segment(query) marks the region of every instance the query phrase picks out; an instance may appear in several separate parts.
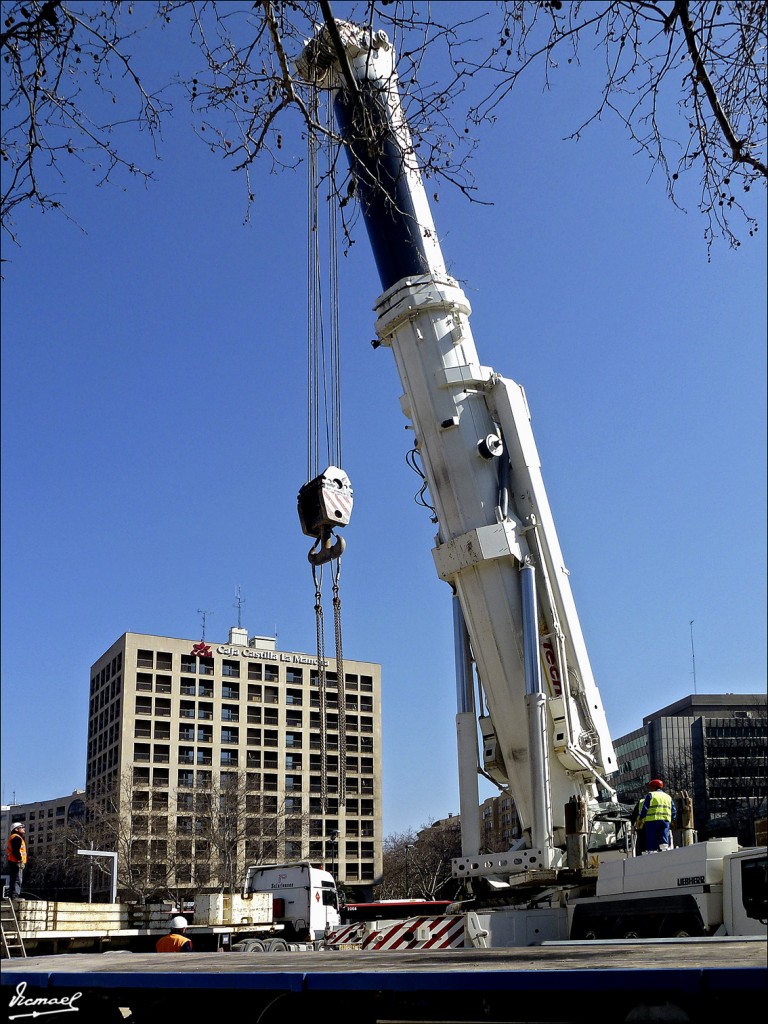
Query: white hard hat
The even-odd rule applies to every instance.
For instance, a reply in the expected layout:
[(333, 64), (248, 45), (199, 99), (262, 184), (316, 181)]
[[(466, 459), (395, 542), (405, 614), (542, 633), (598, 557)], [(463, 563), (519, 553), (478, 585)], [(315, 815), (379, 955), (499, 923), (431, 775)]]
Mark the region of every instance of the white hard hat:
[(12, 826), (11, 832), (12, 831), (16, 831), (16, 830), (21, 828), (25, 828), (25, 826), (23, 822), (15, 822)]
[(188, 922), (186, 918), (182, 916), (176, 916), (170, 919), (169, 925), (171, 929), (188, 928)]

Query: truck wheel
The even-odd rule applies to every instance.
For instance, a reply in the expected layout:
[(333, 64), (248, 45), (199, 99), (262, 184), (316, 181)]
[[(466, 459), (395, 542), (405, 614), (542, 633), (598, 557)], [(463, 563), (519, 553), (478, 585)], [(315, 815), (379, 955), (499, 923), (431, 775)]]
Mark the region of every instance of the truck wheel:
[(265, 950), (268, 952), (284, 952), (289, 950), (288, 943), (281, 939), (271, 939), (266, 943)]
[(683, 918), (678, 918), (664, 922), (660, 933), (662, 937), (682, 938), (695, 937), (701, 937), (704, 933), (704, 929), (696, 919), (691, 917)]

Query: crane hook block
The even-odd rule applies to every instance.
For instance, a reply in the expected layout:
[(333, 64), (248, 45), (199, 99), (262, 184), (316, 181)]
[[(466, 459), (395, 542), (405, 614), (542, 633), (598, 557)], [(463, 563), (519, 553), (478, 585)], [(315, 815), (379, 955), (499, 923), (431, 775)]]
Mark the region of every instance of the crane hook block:
[(311, 537), (325, 539), (332, 529), (345, 526), (349, 523), (353, 504), (353, 492), (349, 478), (344, 471), (334, 466), (329, 466), (322, 474), (307, 483), (300, 489), (297, 500), (299, 518), (304, 534)]

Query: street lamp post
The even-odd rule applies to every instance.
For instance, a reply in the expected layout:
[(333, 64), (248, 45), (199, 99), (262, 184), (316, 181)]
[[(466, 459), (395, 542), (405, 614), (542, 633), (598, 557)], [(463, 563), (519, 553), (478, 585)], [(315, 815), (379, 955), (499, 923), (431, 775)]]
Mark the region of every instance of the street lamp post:
[(335, 872), (336, 852), (339, 834), (339, 830), (333, 830), (330, 835), (331, 849), (331, 874), (335, 877)]
[(409, 897), (409, 886), (408, 861), (408, 857), (409, 851), (413, 848), (413, 844), (405, 844), (405, 898), (408, 899)]

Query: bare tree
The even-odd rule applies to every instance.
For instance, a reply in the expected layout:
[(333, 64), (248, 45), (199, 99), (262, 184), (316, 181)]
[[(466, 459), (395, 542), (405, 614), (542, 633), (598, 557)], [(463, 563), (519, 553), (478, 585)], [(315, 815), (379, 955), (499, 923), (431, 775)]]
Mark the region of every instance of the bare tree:
[[(382, 1), (343, 5), (345, 17), (391, 34), (399, 53), (399, 74), (414, 143), (427, 177), (460, 188), (468, 198), (478, 199), (470, 164), (480, 126), (498, 121), (505, 101), (523, 75), (540, 66), (547, 86), (559, 65), (601, 60), (603, 83), (589, 113), (570, 136), (577, 139), (592, 123), (611, 114), (621, 119), (633, 144), (662, 175), (669, 198), (679, 205), (682, 177), (696, 183), (691, 192), (704, 219), (708, 247), (717, 236), (737, 247), (744, 230), (752, 235), (757, 228), (757, 205), (748, 193), (766, 180), (766, 0), (634, 2), (623, 0), (511, 0), (494, 4), (456, 5)], [(250, 173), (258, 160), (270, 171), (294, 165), (302, 157), (294, 142), (300, 134), (334, 135), (332, 126), (318, 111), (311, 87), (297, 78), (293, 67), (307, 40), (330, 13), (329, 4), (288, 2), (222, 3), (211, 0), (160, 0), (150, 3), (19, 0), (5, 5), (0, 44), (3, 56), (1, 225), (15, 239), (14, 212), (22, 205), (63, 210), (63, 191), (74, 168), (90, 168), (99, 184), (151, 179), (164, 118), (170, 115), (177, 96), (190, 104), (199, 137), (245, 178), (248, 203), (256, 201)], [(142, 59), (156, 40), (166, 41), (186, 39), (190, 47), (160, 82)], [(334, 187), (340, 206), (348, 199), (345, 167)]]
[(410, 831), (403, 833), (393, 833), (383, 839), (383, 864), (382, 881), (377, 888), (377, 899), (381, 900), (406, 898), (409, 894), (411, 889), (409, 871), (405, 870), (410, 867), (410, 860), (409, 856), (415, 847), (416, 837), (415, 832)]
[(377, 891), (377, 899), (417, 898), (429, 900), (453, 898), (459, 886), (452, 877), (452, 859), (461, 855), (460, 818), (454, 817), (428, 824), (416, 833), (410, 832), (390, 835), (384, 839), (383, 868), (383, 881)]
[(602, 61), (603, 86), (584, 122), (576, 126), (571, 138), (576, 139), (592, 124), (611, 114), (620, 120), (638, 151), (650, 157), (653, 169), (661, 171), (670, 199), (678, 205), (679, 181), (684, 175), (698, 183), (696, 203), (705, 220), (708, 246), (718, 234), (734, 246), (739, 246), (736, 224), (745, 225), (751, 236), (757, 228), (757, 218), (747, 210), (747, 195), (758, 183), (765, 187), (768, 170), (766, 163), (766, 3), (674, 0), (670, 3), (628, 2), (621, 0), (529, 3), (524, 0), (503, 3), (503, 22), (496, 44), (485, 60), (466, 68), (475, 77), (482, 69), (495, 72), (495, 84), (468, 112), (472, 123), (498, 118), (500, 106), (524, 73), (535, 64), (543, 64), (546, 85), (561, 64)]

